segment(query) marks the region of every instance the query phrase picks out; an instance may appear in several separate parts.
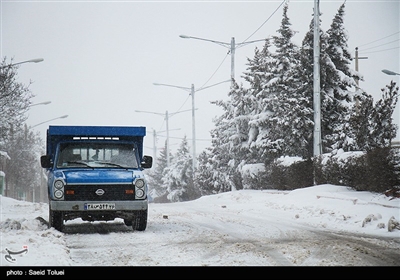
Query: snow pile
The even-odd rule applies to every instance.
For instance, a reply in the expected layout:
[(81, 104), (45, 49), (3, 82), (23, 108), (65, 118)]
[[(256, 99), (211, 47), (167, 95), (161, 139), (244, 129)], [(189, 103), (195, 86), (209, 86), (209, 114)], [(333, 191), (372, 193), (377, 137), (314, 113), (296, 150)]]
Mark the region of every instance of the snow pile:
[(43, 203), (33, 203), (22, 201), (18, 201), (4, 196), (0, 196), (1, 208), (0, 233), (1, 235), (1, 253), (0, 266), (8, 266), (16, 264), (19, 266), (28, 266), (40, 264), (45, 264), (57, 266), (70, 266), (72, 263), (69, 257), (69, 251), (65, 244), (64, 235), (52, 228), (49, 229), (47, 224), (48, 214), (48, 205)]
[[(274, 203), (291, 211), (294, 211), (296, 219), (303, 220), (308, 224), (337, 231), (350, 231), (359, 233), (376, 234), (377, 229), (384, 229), (385, 233), (381, 232), (380, 233), (390, 236), (388, 229), (389, 220), (395, 215), (397, 220), (399, 219), (400, 208), (398, 199), (392, 200), (388, 197), (382, 194), (373, 194), (369, 192), (357, 192), (347, 187), (330, 185), (326, 184), (308, 188), (294, 190), (290, 192), (284, 197), (278, 198)], [(368, 217), (373, 217), (370, 221)], [(372, 207), (375, 205), (381, 207)]]

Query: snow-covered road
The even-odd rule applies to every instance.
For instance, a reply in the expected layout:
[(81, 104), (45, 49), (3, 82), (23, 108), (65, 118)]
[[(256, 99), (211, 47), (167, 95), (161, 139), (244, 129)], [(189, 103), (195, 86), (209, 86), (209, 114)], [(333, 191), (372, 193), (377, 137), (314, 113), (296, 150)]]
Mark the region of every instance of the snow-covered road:
[[(400, 239), (382, 238), (360, 234), (333, 232), (325, 228), (296, 222), (296, 217), (283, 215), (280, 209), (274, 209), (273, 199), (265, 199), (268, 194), (263, 192), (265, 209), (254, 207), (254, 193), (240, 192), (239, 193), (218, 195), (213, 197), (205, 197), (196, 201), (170, 204), (150, 204), (148, 229), (144, 232), (134, 232), (123, 224), (123, 220), (105, 223), (89, 223), (83, 222), (66, 224), (66, 241), (74, 265), (95, 266), (113, 265), (136, 266), (284, 266), (400, 266)], [(283, 192), (269, 195), (270, 196), (284, 196)]]

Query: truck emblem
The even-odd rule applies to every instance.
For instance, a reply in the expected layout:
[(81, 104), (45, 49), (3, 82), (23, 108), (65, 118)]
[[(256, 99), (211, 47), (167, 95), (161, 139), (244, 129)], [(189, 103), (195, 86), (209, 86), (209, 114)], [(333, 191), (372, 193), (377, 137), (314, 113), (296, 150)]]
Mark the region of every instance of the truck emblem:
[(98, 189), (94, 192), (99, 196), (100, 196), (104, 194), (106, 192), (102, 189)]

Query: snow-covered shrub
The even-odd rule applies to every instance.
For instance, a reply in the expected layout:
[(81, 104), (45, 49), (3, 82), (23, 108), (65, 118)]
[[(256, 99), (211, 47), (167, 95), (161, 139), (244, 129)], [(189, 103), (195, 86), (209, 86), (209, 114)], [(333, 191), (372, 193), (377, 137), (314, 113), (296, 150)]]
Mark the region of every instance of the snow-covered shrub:
[(265, 189), (267, 188), (266, 183), (267, 182), (265, 176), (265, 168), (263, 163), (258, 163), (256, 164), (247, 164), (242, 167), (240, 171), (241, 171), (241, 175), (242, 179), (243, 189)]
[(343, 152), (343, 150), (339, 150), (334, 152), (335, 153), (323, 154), (314, 164), (317, 171), (316, 174), (318, 174), (317, 183), (320, 184), (326, 184), (326, 183), (338, 185), (345, 185), (354, 187), (359, 186), (361, 187), (364, 182), (365, 184), (365, 176), (364, 174), (366, 169), (365, 158), (363, 157), (364, 153), (362, 152)]
[(398, 162), (399, 158), (396, 153), (394, 149), (388, 148), (378, 148), (367, 152), (366, 157), (368, 168), (367, 172), (368, 182), (368, 186), (364, 190), (376, 192), (384, 192), (391, 187), (400, 186), (400, 179), (398, 175), (399, 169)]
[(291, 190), (311, 186), (313, 185), (313, 164), (311, 160), (306, 160), (296, 157), (281, 157), (270, 164), (266, 167), (266, 171), (268, 178), (268, 184), (270, 188), (284, 190)]
[(350, 152), (336, 151), (335, 153), (325, 154), (314, 160), (316, 179), (316, 184), (330, 184), (351, 186), (353, 188), (360, 191), (369, 191), (382, 193), (389, 189), (400, 185), (400, 167), (398, 163), (399, 157), (394, 149), (386, 148), (377, 148), (366, 152)]

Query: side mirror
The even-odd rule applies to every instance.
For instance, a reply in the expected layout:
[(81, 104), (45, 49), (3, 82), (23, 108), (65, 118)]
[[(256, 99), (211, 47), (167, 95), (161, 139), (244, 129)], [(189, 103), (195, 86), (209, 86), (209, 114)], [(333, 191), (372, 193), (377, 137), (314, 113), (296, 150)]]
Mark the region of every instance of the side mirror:
[(151, 156), (145, 156), (147, 155), (143, 156), (143, 161), (141, 163), (142, 168), (150, 168), (152, 167), (152, 163), (153, 159)]
[(51, 161), (51, 157), (48, 155), (43, 155), (45, 156), (41, 156), (40, 159), (41, 164), (42, 168), (51, 168), (52, 166)]

